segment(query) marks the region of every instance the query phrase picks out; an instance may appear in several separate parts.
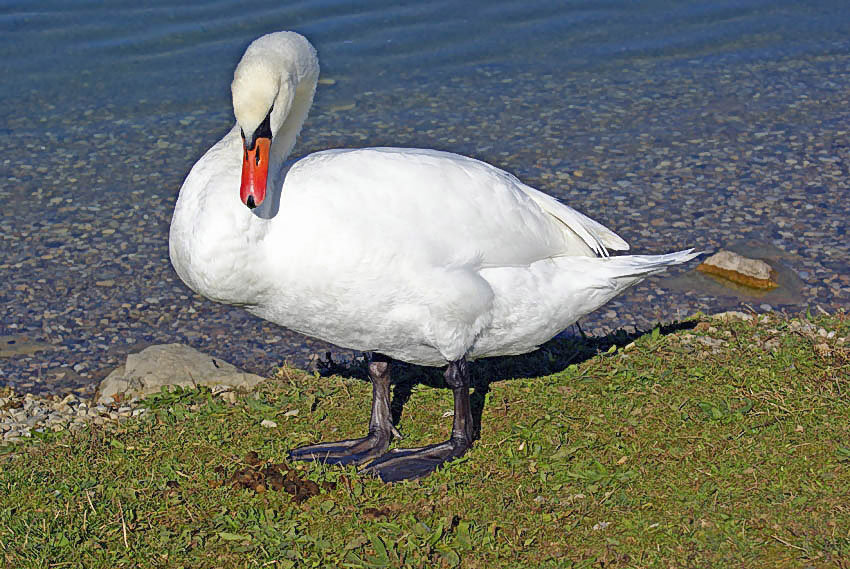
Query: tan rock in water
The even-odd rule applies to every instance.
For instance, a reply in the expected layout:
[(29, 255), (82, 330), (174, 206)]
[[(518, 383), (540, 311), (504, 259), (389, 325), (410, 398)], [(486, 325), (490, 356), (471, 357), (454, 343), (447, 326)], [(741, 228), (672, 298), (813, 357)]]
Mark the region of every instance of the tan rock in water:
[(770, 289), (777, 288), (776, 273), (769, 264), (762, 260), (748, 258), (727, 250), (721, 250), (707, 259), (696, 268), (701, 272), (719, 276), (735, 283), (759, 289)]

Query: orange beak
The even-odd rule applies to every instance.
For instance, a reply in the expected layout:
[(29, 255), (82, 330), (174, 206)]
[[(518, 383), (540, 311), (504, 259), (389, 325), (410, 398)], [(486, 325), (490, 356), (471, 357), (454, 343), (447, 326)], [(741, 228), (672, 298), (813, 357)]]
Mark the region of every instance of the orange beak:
[(257, 137), (253, 149), (244, 148), (240, 193), (240, 198), (245, 205), (252, 209), (260, 205), (265, 197), (268, 173), (271, 138)]

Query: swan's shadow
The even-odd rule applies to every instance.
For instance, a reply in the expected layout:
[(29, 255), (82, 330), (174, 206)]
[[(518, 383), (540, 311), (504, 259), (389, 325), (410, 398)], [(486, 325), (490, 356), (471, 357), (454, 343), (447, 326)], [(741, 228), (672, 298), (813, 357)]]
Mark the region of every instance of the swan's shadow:
[(258, 206), (251, 212), (256, 216), (263, 219), (270, 220), (277, 216), (280, 209), (280, 203), (283, 190), (283, 185), (289, 172), (297, 160), (291, 160), (284, 163), (278, 176), (279, 182), (269, 184), (269, 188), (274, 188), (266, 194), (266, 199)]
[[(631, 333), (621, 329), (601, 337), (577, 336), (559, 336), (543, 345), (537, 350), (528, 354), (483, 359), (475, 362), (470, 366), (474, 391), (471, 395), (471, 407), (476, 438), (480, 432), (482, 415), (487, 393), (494, 382), (515, 379), (528, 379), (557, 373), (574, 364), (578, 364), (609, 350), (611, 346), (623, 347), (649, 332), (637, 330)], [(401, 419), (404, 406), (410, 398), (415, 386), (422, 385), (437, 388), (447, 388), (443, 376), (443, 369), (409, 364), (393, 360), (393, 393), (390, 407), (393, 425), (398, 425)], [(317, 361), (316, 369), (322, 376), (336, 375), (368, 381), (368, 365), (364, 357), (349, 361), (335, 362), (328, 351), (325, 358)], [(686, 321), (660, 326), (660, 334), (665, 335), (694, 328), (698, 321)]]

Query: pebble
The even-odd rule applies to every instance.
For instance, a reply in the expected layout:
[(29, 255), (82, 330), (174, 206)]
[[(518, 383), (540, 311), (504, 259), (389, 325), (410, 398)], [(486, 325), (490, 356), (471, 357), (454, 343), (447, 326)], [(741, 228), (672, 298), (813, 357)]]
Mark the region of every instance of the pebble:
[(0, 428), (3, 443), (15, 443), (32, 436), (32, 432), (43, 432), (49, 430), (56, 432), (66, 429), (75, 430), (82, 428), (87, 422), (100, 425), (110, 422), (122, 422), (131, 417), (138, 417), (146, 413), (148, 409), (137, 406), (138, 400), (131, 400), (118, 407), (109, 407), (102, 405), (93, 408), (73, 394), (69, 394), (62, 398), (54, 395), (48, 396), (37, 396), (30, 393), (20, 394), (10, 389), (4, 389), (0, 398)]

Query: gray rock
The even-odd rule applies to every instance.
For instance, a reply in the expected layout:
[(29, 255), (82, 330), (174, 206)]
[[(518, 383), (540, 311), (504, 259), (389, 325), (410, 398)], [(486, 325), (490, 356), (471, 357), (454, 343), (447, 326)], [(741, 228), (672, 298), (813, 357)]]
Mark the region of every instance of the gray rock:
[(251, 389), (266, 379), (257, 375), (244, 372), (224, 360), (218, 359), (181, 344), (153, 345), (138, 353), (128, 355), (125, 365), (117, 368), (100, 383), (97, 401), (101, 403), (111, 403), (118, 400), (125, 401), (133, 397), (140, 397), (159, 392), (163, 386), (190, 388), (203, 385), (211, 387), (225, 385), (234, 388)]
[(752, 320), (753, 316), (749, 314), (738, 311), (728, 311), (712, 315), (711, 318), (718, 320), (732, 322), (742, 321), (747, 322)]

